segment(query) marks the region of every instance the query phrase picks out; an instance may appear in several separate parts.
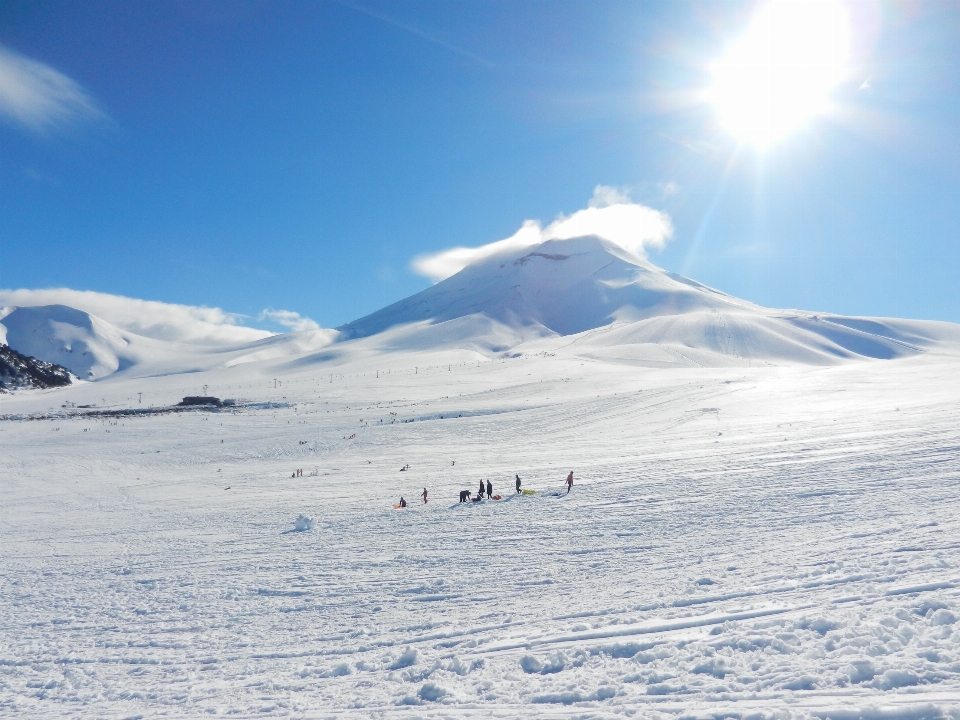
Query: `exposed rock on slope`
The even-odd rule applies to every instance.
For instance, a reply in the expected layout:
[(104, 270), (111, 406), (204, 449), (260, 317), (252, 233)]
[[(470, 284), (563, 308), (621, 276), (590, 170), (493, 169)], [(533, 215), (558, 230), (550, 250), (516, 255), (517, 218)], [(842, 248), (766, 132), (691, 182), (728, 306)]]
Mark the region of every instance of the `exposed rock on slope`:
[(72, 381), (70, 374), (64, 367), (21, 354), (7, 345), (0, 344), (0, 392), (12, 389), (25, 388), (31, 388), (44, 389), (69, 385)]

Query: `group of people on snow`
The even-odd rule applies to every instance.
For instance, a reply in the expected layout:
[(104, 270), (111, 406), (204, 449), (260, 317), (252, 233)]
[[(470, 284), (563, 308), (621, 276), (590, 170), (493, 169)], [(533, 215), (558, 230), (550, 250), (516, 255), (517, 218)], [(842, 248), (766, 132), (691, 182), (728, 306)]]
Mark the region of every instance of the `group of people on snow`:
[[(493, 484), (489, 479), (485, 481), (482, 478), (479, 482), (478, 491), (476, 497), (471, 497), (471, 491), (462, 489), (459, 493), (459, 503), (476, 502), (482, 501), (485, 495), (488, 499), (500, 499), (500, 496), (494, 496), (493, 491)], [(567, 494), (569, 494), (573, 484), (573, 471), (571, 470), (566, 478)], [(515, 474), (515, 486), (517, 494), (522, 494), (522, 483), (519, 474)], [(421, 494), (424, 504), (427, 504), (428, 491), (426, 487)], [(404, 508), (408, 505), (405, 500), (402, 496), (397, 508)]]

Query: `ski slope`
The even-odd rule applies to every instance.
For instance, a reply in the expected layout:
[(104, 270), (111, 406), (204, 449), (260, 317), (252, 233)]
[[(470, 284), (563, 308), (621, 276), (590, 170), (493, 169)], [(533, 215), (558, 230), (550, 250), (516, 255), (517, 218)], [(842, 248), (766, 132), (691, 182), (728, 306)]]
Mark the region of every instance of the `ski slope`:
[[(40, 718), (83, 717), (543, 718), (947, 718), (960, 716), (960, 358), (936, 344), (896, 359), (781, 366), (664, 364), (635, 357), (636, 343), (590, 345), (590, 335), (523, 338), (508, 354), (493, 354), (463, 323), (510, 332), (475, 317), (391, 330), (293, 357), (266, 358), (189, 373), (136, 378), (119, 373), (103, 381), (0, 397), (0, 716)], [(165, 406), (197, 393), (247, 400), (238, 409), (99, 418), (82, 412)], [(489, 477), (503, 501), (460, 505), (458, 491), (475, 487)], [(417, 338), (446, 327), (444, 341), (418, 348)], [(515, 472), (536, 495), (514, 496)], [(571, 494), (557, 494), (569, 469), (576, 474)], [(294, 531), (300, 514), (316, 520), (312, 530)], [(393, 510), (402, 494), (410, 507)]]

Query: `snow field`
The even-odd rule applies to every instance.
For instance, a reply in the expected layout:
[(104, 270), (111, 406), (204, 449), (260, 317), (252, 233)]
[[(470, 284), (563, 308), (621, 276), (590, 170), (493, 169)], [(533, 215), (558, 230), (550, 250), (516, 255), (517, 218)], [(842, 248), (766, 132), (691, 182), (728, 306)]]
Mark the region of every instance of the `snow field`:
[[(424, 370), (365, 376), (319, 365), (248, 365), (191, 376), (111, 381), (6, 398), (0, 413), (56, 413), (65, 400), (122, 406), (139, 391), (160, 405), (209, 384), (209, 393), (275, 403), (278, 407), (98, 420), (88, 418), (0, 421), (0, 714), (14, 717), (246, 716), (335, 717), (960, 717), (959, 412), (955, 358), (926, 357), (823, 368), (656, 370), (592, 361), (561, 354), (441, 370), (443, 355), (409, 356)], [(456, 494), (482, 479), (490, 478), (504, 501), (460, 505)], [(517, 497), (512, 489), (515, 471), (537, 495)], [(571, 495), (557, 494), (570, 468), (577, 478)], [(297, 531), (298, 515), (316, 522)], [(410, 507), (392, 509), (402, 493)]]

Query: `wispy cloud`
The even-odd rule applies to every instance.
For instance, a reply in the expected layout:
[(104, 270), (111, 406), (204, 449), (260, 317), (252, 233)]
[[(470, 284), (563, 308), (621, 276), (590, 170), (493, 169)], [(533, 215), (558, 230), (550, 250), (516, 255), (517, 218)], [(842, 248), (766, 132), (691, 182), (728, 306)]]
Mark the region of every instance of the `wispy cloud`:
[(230, 345), (258, 340), (275, 334), (266, 330), (243, 326), (245, 316), (227, 312), (219, 308), (202, 307), (143, 300), (93, 291), (81, 291), (65, 288), (50, 289), (34, 289), (0, 290), (0, 306), (33, 306), (62, 304), (93, 314), (122, 329), (144, 336), (164, 340), (207, 345)]
[(487, 67), (494, 68), (494, 63), (478, 55), (453, 44), (439, 37), (407, 23), (402, 22), (385, 14), (365, 7), (356, 3), (341, 0), (341, 4), (355, 11), (368, 16), (405, 31), (431, 43), (437, 45), (457, 54), (475, 61)]
[(647, 248), (661, 248), (670, 238), (674, 232), (669, 214), (632, 202), (625, 188), (597, 185), (587, 207), (568, 216), (562, 215), (544, 228), (537, 220), (526, 220), (514, 236), (475, 248), (458, 247), (414, 258), (411, 264), (416, 273), (437, 282), (458, 272), (468, 265), (506, 251), (532, 246), (553, 239), (563, 240), (594, 235), (613, 242), (632, 254), (643, 257)]
[(294, 311), (284, 310), (276, 310), (268, 309), (262, 311), (258, 317), (259, 321), (269, 320), (294, 331), (317, 330), (321, 329), (320, 325), (311, 319), (303, 316)]
[(62, 127), (79, 120), (99, 119), (106, 117), (90, 95), (76, 82), (52, 67), (24, 56), (0, 45), (0, 114), (8, 120), (34, 131), (45, 131)]

